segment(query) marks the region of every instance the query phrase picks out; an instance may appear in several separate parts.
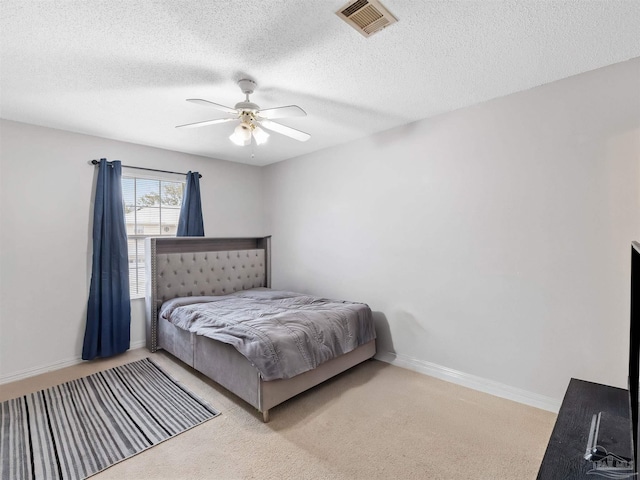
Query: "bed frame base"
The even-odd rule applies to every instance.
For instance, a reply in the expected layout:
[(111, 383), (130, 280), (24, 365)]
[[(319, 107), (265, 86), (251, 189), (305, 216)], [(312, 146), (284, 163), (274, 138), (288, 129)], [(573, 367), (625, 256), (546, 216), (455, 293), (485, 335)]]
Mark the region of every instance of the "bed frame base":
[(158, 347), (165, 350), (239, 397), (261, 412), (265, 423), (269, 421), (269, 410), (283, 402), (333, 377), (374, 356), (376, 351), (374, 340), (346, 354), (322, 364), (315, 369), (287, 379), (264, 381), (256, 368), (241, 354), (233, 346), (177, 328), (166, 320), (160, 318), (158, 326)]

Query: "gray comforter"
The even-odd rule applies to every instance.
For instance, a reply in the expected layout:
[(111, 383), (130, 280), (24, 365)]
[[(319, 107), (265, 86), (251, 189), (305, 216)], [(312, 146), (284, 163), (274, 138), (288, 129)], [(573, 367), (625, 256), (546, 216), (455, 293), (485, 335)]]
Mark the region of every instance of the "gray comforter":
[(160, 312), (161, 316), (180, 328), (232, 345), (258, 369), (264, 380), (286, 379), (312, 369), (325, 362), (350, 351), (374, 339), (375, 335), (371, 311), (366, 304), (333, 300), (296, 293), (266, 289), (252, 289), (224, 296), (177, 298), (164, 303)]

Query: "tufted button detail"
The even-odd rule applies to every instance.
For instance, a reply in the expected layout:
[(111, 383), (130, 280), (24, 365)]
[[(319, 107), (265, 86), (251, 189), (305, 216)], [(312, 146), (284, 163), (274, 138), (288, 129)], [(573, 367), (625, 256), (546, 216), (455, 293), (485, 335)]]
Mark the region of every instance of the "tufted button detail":
[(265, 278), (265, 251), (258, 249), (245, 250), (196, 252), (157, 254), (157, 280), (158, 294), (168, 299), (189, 294), (189, 290), (185, 285), (191, 285), (194, 295), (210, 295), (212, 290), (215, 295), (222, 295), (221, 288), (227, 293), (239, 291), (249, 288), (263, 286)]

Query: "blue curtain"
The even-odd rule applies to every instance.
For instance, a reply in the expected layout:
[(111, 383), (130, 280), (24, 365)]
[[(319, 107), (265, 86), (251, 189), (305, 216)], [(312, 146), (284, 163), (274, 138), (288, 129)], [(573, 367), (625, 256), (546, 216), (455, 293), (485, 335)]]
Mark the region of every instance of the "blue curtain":
[(101, 158), (96, 188), (93, 224), (93, 251), (92, 272), (82, 359), (89, 360), (99, 357), (108, 357), (124, 352), (130, 348), (130, 322), (131, 312), (129, 288), (128, 254), (121, 181), (121, 161), (108, 162)]
[(177, 236), (204, 236), (204, 231), (199, 181), (199, 173), (189, 171), (186, 176), (186, 187), (181, 208), (177, 232)]

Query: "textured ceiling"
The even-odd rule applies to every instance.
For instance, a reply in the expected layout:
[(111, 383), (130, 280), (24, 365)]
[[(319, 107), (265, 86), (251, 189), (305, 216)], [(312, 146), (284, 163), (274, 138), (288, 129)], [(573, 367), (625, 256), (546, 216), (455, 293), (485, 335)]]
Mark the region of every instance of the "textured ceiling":
[[(56, 1), (4, 0), (0, 1), (0, 114), (2, 118), (244, 163), (264, 165), (342, 143), (403, 124), (640, 56), (640, 1), (600, 0), (460, 1), (382, 0), (400, 22), (366, 39), (333, 14), (347, 2), (342, 0), (107, 0)], [(227, 140), (235, 125), (230, 123), (193, 129), (174, 129), (178, 125), (221, 117), (216, 111), (184, 101), (188, 98), (202, 98), (230, 106), (244, 99), (235, 81), (248, 76), (259, 84), (251, 100), (265, 109), (295, 103), (307, 111), (308, 117), (278, 120), (283, 123), (313, 135), (305, 144), (273, 133), (267, 144), (256, 147), (238, 147)]]

